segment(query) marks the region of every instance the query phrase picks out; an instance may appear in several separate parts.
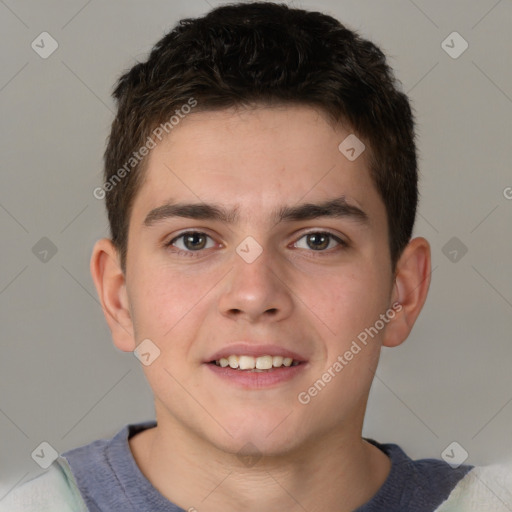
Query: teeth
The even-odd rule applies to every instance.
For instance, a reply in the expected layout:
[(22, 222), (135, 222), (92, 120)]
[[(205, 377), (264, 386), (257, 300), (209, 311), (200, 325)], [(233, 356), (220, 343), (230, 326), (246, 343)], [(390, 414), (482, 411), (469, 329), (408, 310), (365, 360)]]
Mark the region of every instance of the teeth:
[(250, 356), (240, 356), (239, 359), (238, 363), (238, 367), (242, 370), (247, 370), (254, 369), (255, 367), (255, 358)]
[(272, 368), (273, 364), (273, 360), (272, 356), (262, 356), (257, 358), (256, 357), (255, 364), (256, 368), (264, 370)]
[(269, 370), (273, 368), (296, 366), (300, 363), (289, 357), (264, 355), (265, 356), (255, 357), (244, 355), (231, 355), (226, 358), (222, 358), (214, 362), (216, 365), (224, 368), (228, 366), (233, 369), (248, 370), (256, 371)]
[(272, 363), (274, 367), (279, 367), (282, 365), (283, 361), (284, 358), (281, 356), (273, 356), (273, 361)]

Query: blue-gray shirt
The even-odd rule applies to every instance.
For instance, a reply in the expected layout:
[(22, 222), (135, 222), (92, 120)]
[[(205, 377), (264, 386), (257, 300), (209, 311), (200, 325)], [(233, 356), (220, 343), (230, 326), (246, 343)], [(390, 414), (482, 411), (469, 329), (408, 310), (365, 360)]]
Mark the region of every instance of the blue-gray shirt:
[[(184, 510), (169, 501), (145, 478), (136, 463), (129, 446), (129, 438), (142, 430), (156, 426), (155, 421), (132, 425), (127, 425), (111, 439), (100, 440), (66, 452), (56, 460), (44, 474), (16, 488), (0, 501), (0, 512), (184, 512)], [(455, 469), (442, 460), (433, 459), (411, 460), (397, 444), (382, 444), (366, 439), (386, 454), (391, 459), (391, 469), (387, 479), (371, 500), (353, 512), (451, 512), (476, 511), (511, 512), (506, 503), (512, 503), (512, 471), (510, 467), (491, 467), (478, 468), (462, 465)], [(201, 509), (200, 502), (187, 505), (187, 512)]]
[[(100, 440), (86, 446), (69, 451), (63, 454), (70, 466), (84, 500), (91, 512), (143, 512), (183, 512), (183, 509), (170, 502), (156, 490), (140, 471), (129, 448), (128, 439), (142, 430), (155, 426), (154, 421), (142, 424), (125, 426), (112, 440)], [(367, 439), (390, 457), (392, 463), (390, 473), (383, 485), (370, 502), (358, 508), (356, 512), (389, 512), (400, 511), (433, 512), (448, 496), (452, 490), (472, 467), (465, 465), (453, 469), (444, 461), (435, 459), (411, 460), (397, 444), (381, 444), (369, 439)], [(200, 510), (200, 503), (191, 503), (189, 509), (193, 510), (195, 505)]]

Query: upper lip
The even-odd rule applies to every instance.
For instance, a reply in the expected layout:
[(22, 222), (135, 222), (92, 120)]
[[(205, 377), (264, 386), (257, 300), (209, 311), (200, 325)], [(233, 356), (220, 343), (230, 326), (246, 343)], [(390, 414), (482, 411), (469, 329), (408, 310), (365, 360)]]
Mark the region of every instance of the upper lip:
[(222, 348), (209, 356), (205, 362), (219, 361), (222, 358), (227, 358), (231, 355), (246, 355), (254, 357), (259, 357), (264, 355), (289, 357), (298, 362), (305, 362), (306, 358), (295, 352), (275, 344), (252, 344), (247, 342), (243, 343), (236, 343)]

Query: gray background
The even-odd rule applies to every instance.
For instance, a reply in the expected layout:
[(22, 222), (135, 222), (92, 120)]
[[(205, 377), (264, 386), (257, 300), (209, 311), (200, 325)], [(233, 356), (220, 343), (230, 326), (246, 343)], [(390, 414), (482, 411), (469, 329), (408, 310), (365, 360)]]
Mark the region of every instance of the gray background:
[[(214, 0), (164, 1), (0, 1), (1, 56), (0, 81), (2, 160), (0, 178), (0, 224), (2, 236), (0, 283), (1, 344), (0, 349), (0, 499), (16, 485), (42, 472), (30, 454), (44, 440), (60, 452), (115, 433), (125, 424), (153, 418), (152, 395), (135, 358), (114, 348), (89, 273), (89, 258), (95, 240), (108, 234), (103, 202), (93, 198), (92, 190), (101, 184), (102, 155), (114, 108), (109, 93), (120, 72), (146, 56), (152, 45), (182, 17), (198, 16), (221, 2)], [(427, 303), (408, 341), (399, 348), (385, 349), (371, 394), (364, 435), (386, 442), (397, 442), (413, 457), (437, 457), (455, 440), (469, 453), (468, 463), (483, 464), (512, 459), (511, 429), (512, 421), (512, 227), (512, 175), (511, 171), (512, 67), (512, 1), (326, 0), (314, 2), (295, 1), (294, 5), (327, 11), (381, 46), (410, 96), (417, 115), (421, 173), (421, 200), (415, 235), (425, 236), (432, 243), (433, 266), (432, 285)], [(52, 55), (43, 60), (30, 46), (46, 30), (60, 45)], [(440, 45), (455, 30), (462, 35), (470, 47), (455, 60)], [(52, 241), (57, 253), (40, 254), (43, 236)]]

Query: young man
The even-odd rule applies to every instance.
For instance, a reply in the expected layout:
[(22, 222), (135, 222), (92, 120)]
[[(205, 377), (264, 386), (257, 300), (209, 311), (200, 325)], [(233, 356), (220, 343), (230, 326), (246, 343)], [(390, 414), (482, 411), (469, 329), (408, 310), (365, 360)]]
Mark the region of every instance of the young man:
[(430, 281), (430, 247), (424, 238), (411, 239), (417, 204), (417, 166), (411, 109), (378, 48), (328, 16), (267, 2), (219, 7), (200, 19), (184, 20), (155, 46), (148, 59), (122, 75), (114, 94), (119, 106), (105, 154), (105, 182), (94, 194), (105, 196), (112, 237), (96, 242), (90, 268), (116, 347), (137, 354), (155, 396), (156, 422), (125, 426), (112, 440), (102, 440), (63, 454), (45, 475), (10, 493), (5, 510), (175, 511), (309, 511), (349, 512), (463, 510), (505, 510), (503, 502), (480, 486), (488, 494), (478, 503), (471, 490), (485, 480), (479, 470), (463, 465), (454, 468), (439, 459), (413, 461), (397, 446), (362, 438), (362, 426), (368, 395), (382, 346), (395, 347), (407, 338), (424, 304)]

